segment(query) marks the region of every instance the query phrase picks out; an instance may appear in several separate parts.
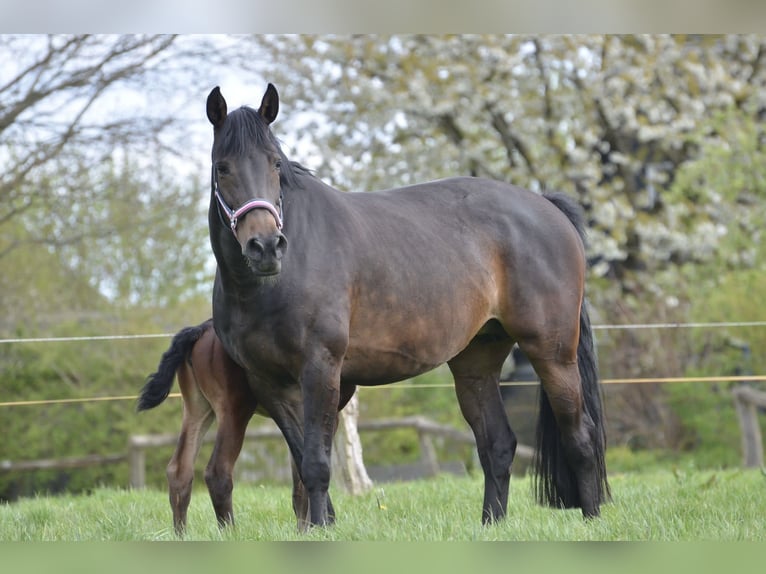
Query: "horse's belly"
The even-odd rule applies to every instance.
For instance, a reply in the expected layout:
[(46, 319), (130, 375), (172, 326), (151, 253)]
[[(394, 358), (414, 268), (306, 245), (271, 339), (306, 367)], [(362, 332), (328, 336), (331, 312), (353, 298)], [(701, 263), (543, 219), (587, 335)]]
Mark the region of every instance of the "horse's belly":
[(351, 330), (349, 342), (342, 369), (342, 375), (345, 380), (360, 385), (379, 385), (398, 381), (413, 377), (426, 372), (446, 362), (462, 350), (474, 335), (480, 324), (474, 326), (472, 321), (466, 321), (460, 326), (417, 317), (413, 312), (407, 320), (398, 320), (395, 316), (388, 315), (389, 325), (384, 325), (371, 320), (363, 329)]
[(408, 353), (399, 349), (379, 349), (352, 347), (348, 351), (344, 359), (342, 370), (342, 379), (347, 382), (363, 386), (371, 386), (387, 384), (407, 379), (429, 371), (446, 361), (448, 357), (441, 360), (433, 360)]
[[(348, 344), (342, 374), (345, 379), (360, 385), (378, 385), (406, 379), (426, 372), (448, 361), (464, 349), (487, 321), (493, 318), (492, 309), (493, 292), (491, 281), (456, 281), (425, 282), (409, 276), (409, 280), (382, 282), (362, 294), (351, 315)], [(478, 271), (472, 277), (482, 277)]]

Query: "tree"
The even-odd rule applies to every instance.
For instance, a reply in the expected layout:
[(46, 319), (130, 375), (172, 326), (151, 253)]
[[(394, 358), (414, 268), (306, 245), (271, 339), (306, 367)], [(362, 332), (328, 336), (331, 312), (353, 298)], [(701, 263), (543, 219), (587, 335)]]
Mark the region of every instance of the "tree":
[[(145, 139), (146, 124), (131, 117), (98, 116), (98, 106), (117, 86), (128, 84), (145, 73), (145, 67), (158, 60), (173, 42), (173, 37), (125, 37), (51, 36), (47, 37), (3, 36), (0, 47), (7, 63), (0, 85), (0, 134), (5, 144), (0, 160), (4, 168), (0, 174), (1, 223), (4, 232), (0, 249), (1, 257), (28, 239), (20, 235), (17, 227), (12, 237), (6, 230), (10, 221), (35, 211), (36, 220), (55, 216), (56, 212), (45, 209), (56, 199), (61, 187), (29, 188), (41, 182), (43, 173), (49, 179), (62, 174), (73, 154), (87, 153), (89, 161), (96, 165), (112, 155), (115, 143), (124, 144), (132, 140)], [(89, 199), (88, 190), (69, 189), (71, 202)], [(71, 242), (75, 235), (44, 238), (50, 242)], [(104, 230), (89, 230), (90, 235)]]
[[(100, 296), (121, 303), (161, 304), (196, 293), (209, 282), (210, 274), (200, 178), (189, 177), (190, 141), (196, 141), (185, 103), (197, 96), (189, 87), (199, 82), (206, 69), (200, 58), (207, 52), (209, 39), (142, 35), (53, 35), (49, 36), (2, 36), (0, 50), (6, 63), (0, 74), (0, 225), (0, 266), (4, 269), (0, 302), (12, 312), (4, 316), (0, 329), (7, 332), (22, 323), (33, 324), (47, 307), (74, 309), (71, 303), (80, 289), (66, 294), (66, 280), (49, 289), (49, 297), (33, 302), (35, 311), (21, 315), (29, 306), (20, 301), (31, 297), (47, 280), (40, 269), (54, 262), (64, 275), (84, 277)], [(215, 52), (206, 61), (215, 63)], [(29, 276), (38, 268), (37, 279)], [(85, 297), (85, 306), (95, 300)]]
[[(319, 173), (341, 187), (358, 191), (456, 174), (482, 175), (505, 180), (537, 190), (556, 189), (576, 195), (588, 212), (591, 227), (590, 248), (594, 276), (608, 278), (620, 286), (620, 296), (642, 293), (647, 272), (689, 261), (704, 261), (718, 246), (717, 238), (706, 227), (707, 204), (688, 202), (669, 192), (679, 166), (697, 159), (705, 140), (714, 135), (703, 127), (714, 114), (734, 109), (755, 119), (766, 113), (760, 98), (766, 78), (762, 61), (766, 41), (756, 36), (697, 37), (671, 36), (417, 36), (257, 37), (252, 41), (271, 55), (258, 63), (259, 71), (282, 83), (285, 106), (297, 120), (286, 129), (310, 133)], [(683, 234), (675, 230), (680, 211), (690, 223)]]
[[(191, 44), (169, 36), (0, 36), (0, 142), (0, 331), (1, 338), (167, 331), (209, 316), (209, 287), (212, 282), (203, 201), (199, 180), (175, 171), (190, 148), (174, 138), (189, 138), (188, 119), (177, 110), (193, 94), (176, 88), (197, 69), (189, 65), (204, 42)], [(0, 345), (0, 376), (5, 401), (135, 394), (161, 353), (163, 341), (150, 340), (125, 343), (102, 342)], [(128, 433), (136, 431), (131, 405), (115, 404), (53, 405), (4, 409), (2, 416), (10, 436), (24, 436), (24, 441), (0, 441), (0, 458), (14, 460), (122, 451)], [(2, 477), (0, 497), (42, 489), (82, 488), (121, 476), (116, 468)]]

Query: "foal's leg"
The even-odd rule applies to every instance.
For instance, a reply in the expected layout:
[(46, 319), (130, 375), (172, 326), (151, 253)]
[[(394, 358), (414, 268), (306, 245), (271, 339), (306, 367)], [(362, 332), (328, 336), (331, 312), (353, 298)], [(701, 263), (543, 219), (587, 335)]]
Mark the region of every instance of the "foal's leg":
[(234, 523), (232, 500), (234, 466), (242, 448), (247, 426), (257, 406), (257, 401), (248, 384), (245, 371), (231, 359), (217, 339), (212, 342), (211, 350), (207, 356), (200, 359), (199, 381), (215, 412), (218, 424), (214, 448), (205, 471), (205, 479), (219, 527)]
[(462, 413), (474, 432), (479, 458), (485, 477), (482, 523), (487, 524), (504, 517), (506, 513), (510, 476), (510, 469), (515, 453), (517, 440), (510, 427), (500, 393), (498, 383), (501, 366), (511, 347), (511, 340), (504, 338), (483, 343), (478, 337), (465, 349), (448, 363), (454, 377), (456, 393)]
[(194, 470), (194, 464), (203, 438), (215, 417), (212, 408), (197, 386), (191, 368), (184, 363), (178, 370), (177, 375), (183, 398), (183, 414), (181, 430), (175, 451), (167, 467), (166, 473), (169, 487), (169, 496), (175, 531), (180, 536), (186, 531), (187, 511), (190, 502)]
[(214, 449), (205, 471), (205, 479), (219, 526), (233, 525), (234, 521), (232, 502), (233, 478), (233, 469), (243, 445), (246, 428), (253, 412), (246, 404), (233, 405), (230, 412), (218, 413), (218, 427)]
[(307, 493), (304, 485), (300, 477), (299, 469), (294, 459), (291, 456), (291, 467), (293, 483), (292, 500), (292, 504), (297, 522), (297, 528), (299, 532), (304, 532), (308, 531), (310, 525), (309, 508), (309, 502)]

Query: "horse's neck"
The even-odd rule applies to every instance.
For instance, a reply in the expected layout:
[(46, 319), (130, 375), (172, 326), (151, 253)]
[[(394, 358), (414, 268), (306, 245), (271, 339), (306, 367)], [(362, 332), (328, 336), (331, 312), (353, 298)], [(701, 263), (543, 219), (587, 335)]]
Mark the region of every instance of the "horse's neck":
[(342, 223), (341, 219), (342, 207), (344, 193), (331, 187), (312, 176), (306, 175), (305, 187), (285, 191), (284, 232), (289, 242), (312, 241), (311, 237), (322, 236)]

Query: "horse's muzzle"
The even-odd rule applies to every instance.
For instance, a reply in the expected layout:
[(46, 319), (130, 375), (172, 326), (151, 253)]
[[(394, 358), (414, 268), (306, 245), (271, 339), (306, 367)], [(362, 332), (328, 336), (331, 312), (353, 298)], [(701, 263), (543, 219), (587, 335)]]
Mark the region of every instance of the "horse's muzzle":
[(280, 232), (267, 237), (253, 236), (247, 240), (243, 249), (243, 254), (247, 259), (252, 270), (260, 275), (273, 275), (281, 272), (281, 261), (284, 253), (287, 247), (287, 238)]

